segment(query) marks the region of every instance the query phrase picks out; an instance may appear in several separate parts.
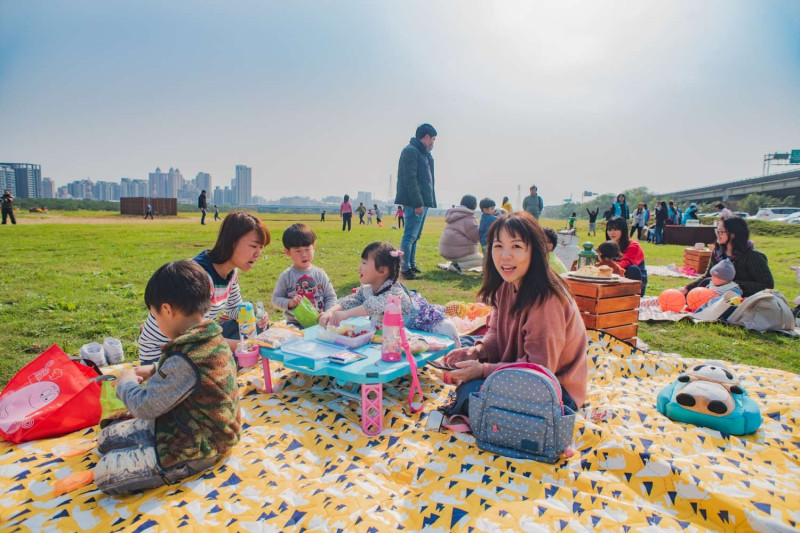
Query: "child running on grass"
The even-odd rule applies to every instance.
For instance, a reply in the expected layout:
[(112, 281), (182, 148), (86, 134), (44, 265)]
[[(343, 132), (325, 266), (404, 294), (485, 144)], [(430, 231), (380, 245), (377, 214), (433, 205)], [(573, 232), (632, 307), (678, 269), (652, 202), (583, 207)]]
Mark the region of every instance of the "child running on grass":
[[(107, 494), (123, 494), (169, 484), (211, 468), (239, 442), (241, 427), (235, 361), (218, 323), (204, 317), (211, 306), (212, 288), (205, 270), (196, 262), (183, 260), (166, 264), (155, 272), (146, 286), (144, 300), (160, 329), (170, 340), (163, 350), (157, 365), (148, 365), (122, 371), (116, 381), (116, 395), (136, 418), (109, 425), (98, 436), (98, 451), (103, 454), (94, 470), (96, 486)], [(146, 388), (139, 383), (147, 380)]]

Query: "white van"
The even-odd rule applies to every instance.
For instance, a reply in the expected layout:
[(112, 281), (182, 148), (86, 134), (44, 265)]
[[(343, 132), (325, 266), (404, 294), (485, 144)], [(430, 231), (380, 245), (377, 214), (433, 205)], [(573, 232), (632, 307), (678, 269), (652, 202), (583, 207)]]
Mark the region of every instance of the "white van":
[(800, 208), (796, 207), (771, 207), (767, 208), (760, 208), (753, 218), (757, 220), (772, 220), (785, 217), (794, 213), (800, 212)]

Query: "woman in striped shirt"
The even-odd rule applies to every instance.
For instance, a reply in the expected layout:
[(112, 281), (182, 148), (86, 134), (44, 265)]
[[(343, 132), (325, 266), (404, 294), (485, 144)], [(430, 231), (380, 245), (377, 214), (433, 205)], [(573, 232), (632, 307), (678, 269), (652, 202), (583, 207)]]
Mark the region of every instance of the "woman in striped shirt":
[[(262, 248), (270, 243), (271, 237), (266, 225), (258, 218), (248, 213), (239, 211), (228, 214), (221, 225), (216, 243), (211, 250), (205, 250), (192, 259), (206, 271), (212, 287), (211, 296), (211, 307), (204, 317), (208, 319), (220, 319), (224, 336), (234, 350), (239, 338), (238, 324), (236, 320), (238, 313), (238, 307), (242, 300), (238, 283), (238, 271), (248, 272), (261, 255)], [(138, 338), (139, 360), (142, 365), (156, 363), (161, 355), (163, 347), (169, 340), (159, 329), (154, 316), (150, 312)]]

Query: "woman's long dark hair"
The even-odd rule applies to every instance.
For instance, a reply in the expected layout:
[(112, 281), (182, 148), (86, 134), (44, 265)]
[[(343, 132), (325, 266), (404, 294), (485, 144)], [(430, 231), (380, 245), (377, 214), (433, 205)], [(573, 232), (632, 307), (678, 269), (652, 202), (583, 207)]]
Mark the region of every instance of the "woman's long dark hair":
[[(734, 237), (732, 242), (733, 256), (738, 256), (746, 252), (750, 245), (749, 229), (745, 220), (738, 217), (729, 217), (721, 221), (728, 235), (728, 242), (731, 242), (732, 235)], [(727, 244), (723, 250), (718, 242), (715, 246), (715, 253), (722, 252), (726, 252)]]
[(571, 298), (565, 284), (549, 265), (547, 254), (547, 238), (539, 224), (534, 217), (526, 212), (516, 212), (500, 216), (490, 227), (487, 236), (487, 252), (484, 264), (484, 274), (483, 283), (478, 292), (478, 298), (487, 304), (496, 305), (496, 295), (501, 286), (505, 283), (496, 266), (492, 257), (493, 246), (501, 231), (505, 231), (513, 237), (522, 239), (527, 246), (530, 257), (530, 264), (520, 283), (517, 298), (511, 310), (512, 315), (519, 315), (532, 305), (546, 301), (550, 296), (555, 296), (564, 301)]
[(630, 243), (630, 239), (628, 233), (628, 226), (626, 220), (621, 217), (617, 216), (610, 219), (607, 223), (605, 237), (607, 241), (611, 240), (608, 233), (608, 229), (617, 229), (621, 231), (620, 239), (617, 243), (621, 252), (624, 253)]
[(264, 222), (252, 214), (241, 211), (235, 211), (228, 214), (223, 221), (218, 234), (217, 240), (213, 248), (208, 252), (207, 256), (213, 264), (221, 264), (226, 262), (232, 257), (235, 246), (241, 238), (252, 231), (257, 231), (262, 247), (270, 243), (271, 237), (269, 232)]

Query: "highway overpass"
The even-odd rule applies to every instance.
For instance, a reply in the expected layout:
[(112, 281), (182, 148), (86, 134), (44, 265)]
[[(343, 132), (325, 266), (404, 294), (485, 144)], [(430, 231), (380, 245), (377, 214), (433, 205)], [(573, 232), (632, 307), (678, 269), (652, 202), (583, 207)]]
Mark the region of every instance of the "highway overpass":
[(796, 197), (795, 206), (800, 202), (800, 169), (782, 173), (767, 175), (703, 187), (673, 192), (669, 194), (659, 195), (661, 197), (673, 199), (682, 204), (689, 202), (707, 202), (718, 200), (739, 199), (752, 193), (757, 193), (779, 198), (784, 198), (792, 195)]

